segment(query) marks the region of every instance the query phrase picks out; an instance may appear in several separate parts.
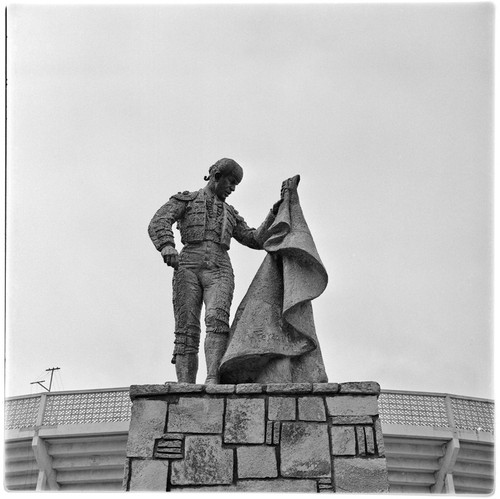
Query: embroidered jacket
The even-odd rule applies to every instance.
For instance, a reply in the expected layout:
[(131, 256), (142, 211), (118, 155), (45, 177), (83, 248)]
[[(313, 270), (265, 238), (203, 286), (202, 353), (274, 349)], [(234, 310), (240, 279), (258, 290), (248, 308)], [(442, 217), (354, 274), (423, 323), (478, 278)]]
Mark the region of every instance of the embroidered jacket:
[[(175, 246), (172, 226), (176, 222), (181, 234), (181, 241), (183, 245), (197, 243), (209, 240), (214, 240), (224, 248), (229, 249), (232, 236), (242, 244), (254, 249), (262, 249), (265, 231), (270, 227), (274, 220), (274, 215), (270, 212), (263, 223), (258, 229), (250, 228), (234, 208), (225, 202), (209, 197), (204, 189), (194, 192), (184, 191), (173, 196), (155, 214), (149, 225), (148, 231), (151, 239), (157, 250), (161, 251), (167, 245)], [(207, 201), (211, 210), (215, 210), (215, 214), (207, 212)], [(214, 223), (220, 223), (220, 227), (213, 228)], [(209, 220), (210, 214), (213, 218)]]

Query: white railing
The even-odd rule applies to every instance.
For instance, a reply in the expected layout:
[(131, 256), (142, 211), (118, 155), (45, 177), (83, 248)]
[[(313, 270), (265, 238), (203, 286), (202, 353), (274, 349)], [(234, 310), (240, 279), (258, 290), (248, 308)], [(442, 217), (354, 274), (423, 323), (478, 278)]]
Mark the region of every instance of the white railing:
[(132, 404), (129, 395), (129, 388), (116, 388), (112, 389), (44, 393), (22, 397), (13, 397), (6, 400), (5, 405), (5, 430), (41, 426), (68, 425), (73, 424), (86, 424), (125, 421), (130, 420)]
[[(129, 396), (129, 388), (110, 389), (45, 393), (33, 395), (8, 398), (5, 403), (5, 430), (45, 426), (130, 421), (131, 402)], [(383, 423), (456, 429), (465, 430), (494, 432), (494, 403), (489, 400), (445, 394), (383, 390), (379, 397), (379, 406), (380, 418)]]
[(380, 418), (383, 423), (456, 429), (465, 430), (494, 432), (494, 403), (490, 400), (445, 394), (384, 390), (379, 396), (379, 410)]

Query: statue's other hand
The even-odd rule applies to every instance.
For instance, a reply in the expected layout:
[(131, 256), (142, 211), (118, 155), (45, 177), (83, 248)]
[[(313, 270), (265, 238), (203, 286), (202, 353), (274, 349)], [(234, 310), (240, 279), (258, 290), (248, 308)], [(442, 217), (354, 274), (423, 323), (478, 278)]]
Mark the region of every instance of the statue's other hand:
[(296, 190), (300, 181), (300, 175), (297, 175), (293, 177), (286, 180), (282, 182), (281, 191), (281, 196), (283, 199), (286, 190)]
[(166, 246), (166, 247), (162, 249), (161, 253), (164, 261), (167, 265), (173, 267), (176, 271), (177, 269), (179, 264), (178, 253), (176, 249), (174, 247), (170, 246)]

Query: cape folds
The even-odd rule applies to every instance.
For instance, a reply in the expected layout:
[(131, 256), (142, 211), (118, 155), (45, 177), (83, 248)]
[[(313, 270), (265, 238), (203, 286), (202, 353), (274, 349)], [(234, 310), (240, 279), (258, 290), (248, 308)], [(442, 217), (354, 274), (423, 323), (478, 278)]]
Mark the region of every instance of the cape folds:
[(236, 312), (229, 336), (228, 345), (220, 366), (220, 383), (268, 383), (327, 382), (327, 377), (315, 329), (311, 301), (320, 295), (326, 287), (328, 278), (301, 210), (297, 187), (301, 177), (297, 175), (287, 181), (283, 199), (274, 223), (268, 229), (264, 244), (267, 254)]

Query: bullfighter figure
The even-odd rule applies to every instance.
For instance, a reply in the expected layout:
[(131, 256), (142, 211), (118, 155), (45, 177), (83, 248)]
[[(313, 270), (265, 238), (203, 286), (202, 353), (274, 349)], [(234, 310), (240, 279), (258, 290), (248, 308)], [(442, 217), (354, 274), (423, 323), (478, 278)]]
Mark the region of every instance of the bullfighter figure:
[[(172, 196), (156, 213), (150, 223), (148, 231), (151, 239), (167, 265), (174, 268), (173, 283), (173, 301), (175, 321), (175, 343), (172, 361), (175, 365), (178, 382), (196, 383), (200, 337), (200, 319), (202, 304), (205, 303), (205, 318), (206, 334), (204, 346), (207, 370), (206, 384), (217, 384), (219, 380), (218, 368), (227, 345), (229, 330), (229, 317), (234, 288), (234, 276), (228, 252), (232, 237), (244, 245), (254, 249), (263, 249), (266, 231), (273, 223), (282, 199), (275, 204), (262, 224), (258, 229), (250, 228), (234, 208), (225, 201), (243, 179), (243, 171), (240, 165), (231, 159), (223, 158), (210, 167), (208, 176), (203, 178), (209, 183), (203, 188), (194, 192), (184, 191)], [(176, 221), (180, 231), (183, 247), (179, 255), (175, 247), (172, 226)]]

